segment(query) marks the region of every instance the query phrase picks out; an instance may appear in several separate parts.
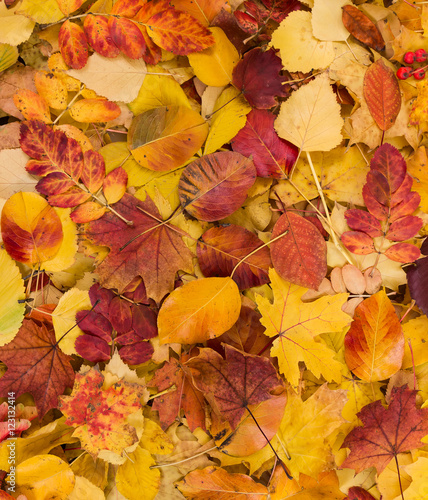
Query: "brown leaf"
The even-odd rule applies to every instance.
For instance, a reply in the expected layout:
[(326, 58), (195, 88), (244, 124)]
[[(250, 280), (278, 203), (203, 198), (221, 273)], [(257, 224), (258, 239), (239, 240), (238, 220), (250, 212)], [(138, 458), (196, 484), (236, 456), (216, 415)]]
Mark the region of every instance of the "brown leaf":
[(364, 14), (356, 7), (352, 5), (345, 5), (343, 8), (342, 19), (343, 23), (346, 28), (356, 39), (374, 49), (378, 51), (383, 50), (385, 43), (376, 25)]

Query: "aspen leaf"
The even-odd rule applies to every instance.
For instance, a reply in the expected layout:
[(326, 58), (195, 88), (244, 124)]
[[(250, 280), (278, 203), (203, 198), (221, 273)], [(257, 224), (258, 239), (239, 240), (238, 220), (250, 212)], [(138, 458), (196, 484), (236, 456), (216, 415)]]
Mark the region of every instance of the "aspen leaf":
[(190, 282), (178, 288), (171, 293), (164, 302), (159, 312), (158, 321), (159, 336), (162, 344), (176, 342), (184, 344), (190, 344), (205, 341), (219, 336), (233, 326), (238, 319), (241, 306), (241, 302), (238, 288), (233, 279), (229, 278), (207, 278)]
[(294, 144), (303, 151), (329, 151), (339, 144), (342, 140), (341, 130), (343, 125), (343, 121), (340, 115), (340, 107), (331, 88), (327, 74), (322, 74), (306, 85), (300, 88), (292, 94), (288, 100), (281, 104), (280, 112), (274, 126), (280, 137)]
[(279, 27), (274, 32), (272, 36), (272, 43), (273, 47), (280, 50), (281, 58), (284, 68), (290, 71), (297, 71), (308, 72), (313, 69), (324, 68), (328, 66), (334, 59), (335, 55), (333, 43), (330, 41), (321, 41), (314, 37), (312, 29), (312, 16), (310, 12), (302, 11), (296, 11), (290, 13), (281, 23)]
[(342, 20), (342, 7), (349, 2), (346, 0), (315, 0), (312, 12), (312, 22), (313, 34), (318, 40), (331, 41), (346, 41), (349, 37), (349, 32), (344, 26)]
[(4, 71), (11, 66), (17, 61), (18, 57), (18, 49), (10, 44), (0, 43), (0, 72)]
[(64, 16), (63, 12), (59, 9), (59, 4), (57, 0), (47, 0), (40, 2), (37, 0), (24, 0), (19, 5), (18, 12), (32, 20), (40, 24), (48, 24), (60, 21)]
[(8, 9), (5, 2), (0, 2), (0, 43), (5, 43), (14, 46), (16, 46), (26, 41), (30, 36), (35, 25), (35, 21), (24, 16), (18, 14), (19, 8), (17, 7)]

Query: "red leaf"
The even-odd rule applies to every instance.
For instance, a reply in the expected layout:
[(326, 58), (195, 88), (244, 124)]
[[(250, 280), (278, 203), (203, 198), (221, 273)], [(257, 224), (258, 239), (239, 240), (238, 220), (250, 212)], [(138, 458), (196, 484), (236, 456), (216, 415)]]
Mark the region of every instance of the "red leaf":
[(234, 15), (239, 25), (242, 30), (249, 34), (255, 34), (258, 29), (258, 22), (252, 16), (245, 12), (236, 10), (234, 13)]
[(353, 253), (360, 255), (367, 255), (372, 253), (376, 251), (373, 242), (372, 238), (367, 234), (362, 232), (356, 231), (347, 231), (341, 235), (341, 240), (345, 247)]
[(131, 330), (132, 324), (131, 304), (117, 296), (112, 299), (109, 308), (109, 318), (112, 325), (115, 330), (119, 333), (125, 333)]
[(87, 150), (84, 154), (84, 166), (83, 170), (81, 174), (81, 179), (83, 183), (88, 189), (91, 193), (95, 193), (102, 187), (106, 172), (104, 159), (101, 154), (93, 150)]
[(375, 498), (368, 492), (362, 488), (357, 486), (352, 486), (348, 491), (348, 500), (375, 500)]
[(367, 185), (370, 191), (376, 200), (383, 205), (389, 208), (391, 199), (391, 191), (390, 186), (386, 177), (380, 172), (376, 170), (371, 169), (367, 175)]
[(428, 257), (425, 257), (416, 261), (414, 266), (407, 269), (407, 277), (409, 289), (411, 297), (415, 300), (417, 305), (425, 315), (428, 315), (428, 289), (427, 285), (428, 281)]
[(138, 25), (129, 19), (123, 18), (109, 17), (108, 26), (113, 43), (124, 53), (124, 55), (132, 59), (138, 59), (143, 57), (146, 47), (145, 39)]
[(302, 4), (297, 0), (262, 0), (262, 2), (270, 12), (270, 18), (279, 23), (287, 17), (290, 12), (302, 9)]
[[(393, 70), (387, 67), (380, 58), (368, 68), (364, 76), (363, 89), (364, 98), (368, 106), (371, 115), (378, 126), (381, 130), (385, 131), (392, 127), (395, 122), (401, 107), (401, 94), (397, 78)], [(386, 144), (379, 148), (376, 154), (385, 146), (390, 146)]]
[(7, 371), (0, 379), (0, 397), (7, 397), (7, 393), (13, 391), (17, 399), (22, 394), (29, 392), (34, 396), (39, 418), (43, 417), (49, 409), (58, 407), (58, 396), (62, 394), (66, 388), (72, 388), (75, 374), (70, 362), (71, 358), (63, 353), (60, 349), (53, 330), (48, 330), (45, 324), (39, 325), (33, 321), (24, 319), (23, 324), (13, 341), (0, 348), (0, 358), (7, 366)]
[[(213, 227), (203, 234), (197, 245), (197, 253), (201, 270), (205, 277), (225, 277), (230, 276), (233, 269), (238, 262), (257, 248), (262, 246), (263, 242), (254, 234), (239, 226), (232, 225), (224, 227)], [(241, 290), (264, 284), (269, 282), (268, 270), (271, 265), (270, 253), (268, 248), (264, 247), (246, 260), (236, 269), (233, 278)]]
[(115, 44), (112, 39), (108, 25), (108, 18), (103, 16), (96, 16), (90, 13), (86, 17), (83, 24), (85, 33), (89, 43), (96, 52), (105, 57), (111, 58), (118, 57), (120, 50)]
[[(139, 342), (134, 344), (123, 346), (119, 351), (120, 356), (123, 361), (128, 364), (132, 365), (136, 365), (144, 363), (150, 360), (153, 354), (154, 350), (153, 346), (147, 342)], [(120, 344), (121, 336), (117, 340)]]
[(387, 143), (385, 143), (377, 149), (370, 163), (370, 168), (373, 170), (378, 171), (384, 175), (390, 187), (390, 191), (393, 193), (400, 187), (406, 177), (407, 169), (406, 163), (400, 152), (393, 146)]
[(88, 58), (88, 46), (85, 33), (79, 25), (68, 20), (66, 20), (61, 27), (58, 36), (58, 40), (61, 54), (66, 64), (73, 69), (81, 69), (86, 65)]
[(241, 61), (234, 68), (232, 82), (243, 94), (251, 106), (263, 109), (267, 109), (277, 105), (276, 97), (286, 97), (281, 84), (287, 78), (279, 75), (279, 73), (282, 69), (282, 64), (281, 60), (275, 53), (273, 49), (264, 52), (259, 48), (255, 48), (246, 53)]
[(402, 202), (408, 195), (411, 191), (413, 184), (413, 178), (408, 174), (407, 173), (402, 183), (399, 187), (393, 194), (391, 198), (391, 201), (390, 206), (393, 207)]
[(93, 363), (97, 363), (104, 362), (108, 361), (111, 357), (111, 349), (106, 341), (98, 337), (90, 335), (80, 335), (75, 342), (75, 348), (77, 353), (86, 360)]
[(385, 206), (379, 203), (370, 191), (369, 187), (366, 183), (363, 187), (362, 191), (364, 202), (367, 208), (371, 214), (375, 216), (378, 220), (383, 221), (387, 220), (389, 213), (389, 209)]
[(423, 220), (418, 217), (409, 215), (401, 218), (392, 223), (385, 237), (392, 241), (404, 241), (409, 239), (416, 235), (419, 232), (423, 225)]
[(364, 14), (356, 7), (352, 5), (345, 5), (343, 8), (342, 20), (345, 27), (356, 39), (374, 49), (377, 51), (383, 50), (385, 43), (376, 25)]
[(97, 337), (103, 340), (107, 343), (111, 342), (111, 337), (113, 329), (111, 324), (109, 320), (101, 314), (98, 313), (93, 310), (89, 312), (86, 310), (76, 312), (76, 322), (78, 322), (80, 329), (89, 335)]
[(364, 426), (354, 428), (346, 437), (342, 447), (350, 448), (351, 452), (341, 467), (354, 469), (357, 473), (367, 468), (374, 466), (380, 475), (392, 459), (401, 453), (425, 446), (420, 440), (428, 434), (428, 409), (416, 409), (416, 397), (417, 391), (408, 390), (406, 386), (392, 389), (391, 401), (388, 410), (384, 408), (379, 400), (364, 406), (357, 415), (362, 422)]
[(141, 0), (118, 0), (114, 5), (111, 11), (111, 15), (115, 15), (123, 17), (132, 18), (139, 12), (145, 2)]
[(145, 306), (138, 304), (132, 304), (131, 308), (132, 312), (132, 328), (137, 335), (142, 339), (149, 339), (154, 338), (158, 335), (157, 326), (157, 316), (155, 312), (151, 309)]
[(291, 282), (307, 288), (318, 289), (321, 282), (327, 273), (326, 251), (326, 244), (324, 239), (316, 227), (310, 222), (304, 218), (292, 212), (285, 212), (278, 220), (275, 225), (272, 232), (272, 240), (281, 234), (286, 234), (283, 237), (271, 244), (271, 256), (274, 268), (282, 278)]
[(293, 166), (298, 156), (298, 148), (287, 141), (279, 138), (274, 128), (275, 115), (267, 111), (254, 109), (247, 116), (246, 126), (242, 128), (231, 142), (233, 150), (242, 154), (247, 157), (251, 156), (256, 167), (258, 177), (286, 178)]
[(415, 192), (409, 192), (406, 196), (400, 203), (393, 207), (391, 211), (390, 222), (392, 222), (400, 218), (411, 214), (419, 207), (421, 199), (419, 193)]
[(348, 226), (352, 229), (357, 231), (361, 231), (371, 236), (372, 238), (380, 236), (383, 234), (379, 220), (369, 213), (359, 209), (350, 209), (345, 212), (345, 216)]
[(67, 191), (61, 194), (57, 195), (52, 195), (48, 197), (48, 201), (50, 205), (65, 208), (72, 208), (83, 203), (87, 201), (91, 198), (91, 194), (81, 190), (80, 187), (74, 186)]
[(62, 172), (52, 172), (42, 179), (37, 183), (36, 188), (38, 192), (44, 195), (52, 195), (61, 194), (68, 190), (71, 187), (75, 185), (75, 181), (71, 180), (69, 176)]
[(256, 172), (253, 162), (238, 153), (232, 152), (217, 152), (203, 157), (190, 163), (184, 170), (179, 181), (179, 195), (182, 206), (189, 214), (201, 220), (210, 222), (225, 218), (241, 207), (247, 196), (247, 192), (254, 183), (256, 178)]
[(405, 263), (413, 262), (420, 257), (420, 250), (415, 245), (407, 243), (398, 243), (388, 248), (385, 252), (385, 255), (391, 260), (398, 262)]

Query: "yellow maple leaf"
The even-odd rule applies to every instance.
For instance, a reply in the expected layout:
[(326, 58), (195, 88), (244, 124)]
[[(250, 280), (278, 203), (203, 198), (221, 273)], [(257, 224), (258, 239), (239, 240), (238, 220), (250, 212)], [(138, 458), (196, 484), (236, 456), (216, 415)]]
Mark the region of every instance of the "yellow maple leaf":
[(298, 362), (304, 361), (308, 369), (317, 377), (323, 376), (328, 381), (336, 380), (340, 383), (342, 364), (334, 359), (335, 352), (327, 347), (317, 336), (323, 333), (340, 331), (350, 323), (351, 318), (340, 309), (346, 301), (349, 294), (339, 294), (323, 297), (309, 303), (302, 302), (301, 298), (307, 289), (290, 283), (282, 279), (275, 270), (270, 270), (271, 285), (275, 296), (273, 305), (265, 297), (257, 296), (257, 304), (262, 315), (261, 322), (266, 329), (265, 334), (271, 337), (276, 337), (272, 344), (271, 355), (278, 357), (279, 368), (286, 378), (295, 388), (298, 384), (300, 373)]

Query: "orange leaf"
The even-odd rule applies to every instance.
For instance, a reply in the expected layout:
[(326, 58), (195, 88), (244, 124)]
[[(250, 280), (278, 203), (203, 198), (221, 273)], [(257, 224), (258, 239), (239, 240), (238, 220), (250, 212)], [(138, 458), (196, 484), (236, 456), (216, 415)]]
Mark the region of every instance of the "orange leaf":
[(397, 372), (401, 367), (404, 354), (404, 336), (401, 325), (390, 300), (382, 290), (362, 302), (356, 309), (353, 323), (344, 340), (345, 354), (345, 359), (349, 368), (353, 373), (364, 381), (371, 382), (387, 379)]
[(372, 253), (376, 251), (373, 243), (373, 239), (367, 234), (362, 232), (356, 231), (346, 231), (341, 236), (341, 240), (348, 250), (358, 255), (367, 255)]
[(85, 0), (57, 0), (58, 5), (62, 13), (67, 17), (81, 7)]
[(61, 221), (54, 209), (40, 196), (35, 193), (26, 193), (18, 192), (9, 198), (4, 205), (1, 216), (1, 230), (5, 249), (13, 259), (31, 266), (45, 262), (55, 257), (61, 245), (63, 238), (63, 231)]
[(84, 21), (84, 31), (91, 46), (96, 52), (105, 57), (113, 58), (119, 55), (120, 50), (113, 41), (110, 35), (108, 24), (108, 18), (101, 16), (96, 16), (88, 13)]
[(108, 23), (109, 30), (112, 41), (126, 56), (132, 59), (138, 59), (144, 56), (146, 48), (145, 39), (141, 30), (140, 27), (129, 19), (110, 17)]
[(100, 98), (93, 98), (91, 99), (83, 99), (73, 104), (69, 111), (71, 117), (78, 122), (89, 123), (109, 122), (117, 118), (122, 113), (119, 107), (116, 103)]
[(393, 70), (388, 68), (380, 58), (368, 68), (364, 77), (363, 88), (364, 98), (368, 106), (370, 113), (378, 126), (381, 130), (385, 131), (393, 126), (401, 108), (401, 94), (397, 79)]
[(88, 58), (88, 47), (85, 34), (82, 28), (77, 24), (67, 20), (62, 25), (58, 35), (58, 41), (62, 57), (68, 66), (74, 69), (81, 69), (86, 65)]
[(106, 211), (106, 207), (94, 202), (89, 201), (84, 203), (79, 206), (71, 213), (70, 217), (73, 222), (78, 223), (85, 223), (97, 220), (103, 216)]
[(94, 194), (102, 187), (106, 172), (104, 159), (101, 154), (92, 150), (89, 150), (84, 153), (84, 167), (81, 174), (81, 179), (83, 183), (88, 189), (92, 193)]
[(176, 9), (187, 12), (189, 14), (203, 25), (208, 26), (215, 17), (224, 9), (230, 13), (230, 6), (228, 0), (194, 0), (190, 2), (187, 0), (173, 0), (171, 3)]
[(374, 49), (380, 51), (384, 48), (385, 43), (376, 25), (364, 14), (356, 7), (352, 5), (345, 5), (343, 8), (342, 20), (345, 27), (356, 39)]
[(165, 50), (172, 52), (177, 55), (187, 55), (191, 53), (200, 51), (214, 45), (215, 41), (213, 36), (209, 30), (186, 12), (171, 8), (153, 15), (147, 22), (147, 30), (149, 35), (155, 43)]
[(66, 109), (67, 105), (68, 95), (67, 87), (63, 81), (56, 77), (53, 73), (45, 71), (36, 71), (34, 79), (36, 87), (39, 94), (48, 104), (52, 108), (60, 110)]
[(385, 251), (385, 255), (391, 260), (398, 262), (405, 263), (413, 262), (419, 258), (421, 253), (418, 247), (412, 244), (406, 243), (399, 243), (390, 247)]
[(13, 99), (14, 104), (22, 114), (26, 120), (40, 120), (46, 123), (52, 123), (49, 106), (45, 100), (38, 94), (30, 90), (24, 89), (20, 89), (14, 94)]
[(127, 172), (121, 167), (117, 167), (108, 174), (104, 180), (103, 185), (103, 192), (108, 203), (111, 204), (118, 202), (122, 198), (126, 191), (128, 176)]
[(316, 290), (327, 273), (326, 251), (326, 244), (324, 239), (318, 229), (310, 222), (304, 218), (291, 212), (285, 212), (278, 220), (275, 225), (272, 234), (273, 239), (284, 233), (283, 237), (271, 244), (271, 255), (273, 266), (280, 276), (286, 280), (304, 287), (311, 288)]
[(186, 498), (190, 500), (196, 499), (207, 500), (241, 500), (244, 498), (247, 500), (267, 500), (268, 490), (264, 485), (257, 483), (250, 477), (243, 474), (234, 473), (230, 473), (221, 468), (212, 466), (201, 470), (195, 470), (186, 475), (184, 479), (176, 483), (177, 487)]

